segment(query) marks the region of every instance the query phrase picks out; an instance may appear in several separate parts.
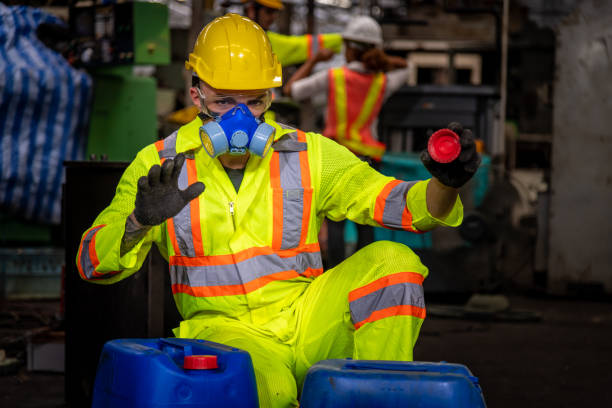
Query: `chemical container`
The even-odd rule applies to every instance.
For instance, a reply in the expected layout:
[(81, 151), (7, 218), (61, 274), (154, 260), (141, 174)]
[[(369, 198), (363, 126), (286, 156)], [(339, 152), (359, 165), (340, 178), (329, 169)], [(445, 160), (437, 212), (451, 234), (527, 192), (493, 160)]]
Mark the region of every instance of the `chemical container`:
[(414, 407), (441, 408), (481, 408), (486, 407), (479, 383), (466, 366), (457, 364), (421, 362), (379, 361), (356, 360), (347, 359), (343, 360), (324, 360), (312, 366), (308, 372), (303, 385), (300, 408), (321, 408), (325, 407), (344, 408), (363, 408)]
[(174, 408), (241, 407), (249, 408), (258, 407), (258, 398), (251, 357), (246, 351), (203, 340), (173, 339), (122, 339), (109, 341), (104, 346), (98, 366), (94, 388), (92, 408)]

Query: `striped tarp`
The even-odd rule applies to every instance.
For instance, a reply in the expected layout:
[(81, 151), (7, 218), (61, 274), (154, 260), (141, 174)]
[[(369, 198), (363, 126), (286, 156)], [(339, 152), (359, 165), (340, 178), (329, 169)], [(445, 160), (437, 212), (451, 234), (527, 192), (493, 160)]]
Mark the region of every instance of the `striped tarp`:
[(71, 67), (61, 55), (46, 47), (36, 38), (36, 29), (40, 23), (64, 24), (61, 20), (40, 10), (23, 6), (8, 7), (0, 3), (0, 130), (2, 134), (0, 146), (0, 206), (2, 210), (31, 220), (56, 224), (60, 222), (61, 200), (61, 187), (64, 175), (62, 161), (82, 159), (86, 148), (86, 125), (88, 120), (92, 90), (92, 81), (88, 75)]

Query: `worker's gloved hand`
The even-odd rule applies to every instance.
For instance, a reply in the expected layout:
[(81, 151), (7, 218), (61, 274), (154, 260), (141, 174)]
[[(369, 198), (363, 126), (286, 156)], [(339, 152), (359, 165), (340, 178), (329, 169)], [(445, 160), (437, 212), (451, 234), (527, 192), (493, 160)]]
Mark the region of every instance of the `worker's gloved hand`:
[(450, 187), (458, 188), (465, 184), (476, 172), (481, 162), (481, 157), (477, 152), (473, 136), (471, 131), (467, 129), (464, 130), (461, 124), (456, 122), (452, 122), (446, 127), (458, 135), (460, 139), (461, 151), (458, 157), (450, 163), (439, 163), (432, 159), (427, 149), (422, 152), (420, 156), (421, 160), (429, 172), (443, 184)]
[(185, 160), (184, 154), (180, 153), (173, 159), (167, 159), (161, 166), (157, 165), (152, 166), (147, 176), (141, 177), (138, 181), (138, 187), (136, 197), (134, 214), (136, 219), (140, 224), (149, 226), (158, 225), (177, 214), (192, 200), (201, 194), (205, 190), (205, 185), (201, 182), (194, 183), (184, 190), (180, 190), (178, 186), (178, 178)]

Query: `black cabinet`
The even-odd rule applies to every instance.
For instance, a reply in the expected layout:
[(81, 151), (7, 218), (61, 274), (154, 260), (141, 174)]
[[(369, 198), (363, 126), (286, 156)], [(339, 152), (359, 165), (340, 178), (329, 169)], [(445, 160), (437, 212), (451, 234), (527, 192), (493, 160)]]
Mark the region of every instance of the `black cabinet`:
[(112, 285), (92, 284), (81, 279), (76, 266), (76, 257), (81, 237), (85, 230), (90, 227), (97, 215), (110, 203), (119, 180), (128, 163), (91, 161), (87, 162), (65, 162), (66, 176), (63, 197), (63, 221), (65, 236), (66, 269), (65, 274), (65, 309), (66, 337), (65, 394), (67, 404), (71, 407), (91, 407), (91, 394), (99, 356), (105, 341), (118, 338), (146, 338), (171, 336), (171, 329), (178, 326), (180, 318), (172, 297), (167, 264), (154, 246), (140, 271), (128, 278)]
[(475, 86), (453, 85), (442, 86), (436, 85), (420, 85), (416, 86), (404, 86), (397, 91), (386, 101), (381, 110), (378, 127), (380, 140), (386, 143), (389, 151), (419, 151), (425, 147), (430, 132), (445, 127), (449, 122), (454, 121), (462, 123), (464, 127), (472, 129), (474, 135), (484, 141), (485, 146), (492, 146), (495, 128), (494, 122), (497, 118), (499, 97), (496, 88), (487, 86)]

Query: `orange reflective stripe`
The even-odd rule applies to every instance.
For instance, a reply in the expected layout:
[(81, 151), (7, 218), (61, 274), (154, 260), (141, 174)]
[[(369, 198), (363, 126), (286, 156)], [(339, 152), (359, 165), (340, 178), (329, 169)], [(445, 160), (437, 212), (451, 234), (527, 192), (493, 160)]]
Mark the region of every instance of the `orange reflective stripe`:
[(308, 34), (306, 34), (307, 48), (307, 57), (309, 60), (312, 56), (312, 35)]
[(301, 131), (302, 130), (297, 130), (298, 142), (305, 143), (306, 143), (306, 136), (305, 132)]
[(280, 249), (282, 244), (283, 224), (283, 200), (280, 177), (280, 171), (279, 154), (278, 152), (274, 152), (271, 158), (270, 165), (270, 175), (271, 185), (273, 192), (273, 227), (272, 248), (276, 250)]
[[(204, 251), (202, 237), (200, 218), (200, 214), (199, 197), (196, 197), (190, 202), (191, 228), (193, 239), (194, 252), (196, 256), (204, 256)], [(187, 159), (186, 163), (188, 179), (188, 186), (198, 181), (197, 176), (196, 164), (194, 159)]]
[[(87, 279), (82, 269), (81, 262), (81, 255), (84, 244), (82, 240), (79, 246), (77, 254), (77, 269), (82, 279)], [(83, 236), (86, 236), (89, 231), (95, 227), (92, 227), (86, 231)]]
[[(77, 268), (81, 277), (86, 280), (90, 280), (89, 279), (86, 275), (82, 265), (82, 251), (85, 245), (84, 238), (79, 245), (79, 249), (77, 255)], [(85, 239), (89, 233), (89, 232), (95, 228), (101, 227), (100, 225), (96, 225), (91, 227), (87, 230), (84, 232), (83, 236)], [(87, 250), (89, 254), (91, 260), (91, 246), (88, 246)]]
[(403, 315), (406, 316), (410, 316), (422, 319), (426, 318), (426, 310), (427, 309), (411, 305), (399, 305), (384, 309), (373, 312), (368, 318), (360, 322), (354, 323), (355, 329), (358, 329), (364, 325), (364, 324), (373, 322), (388, 317)]
[[(170, 241), (174, 251), (175, 256), (180, 256), (181, 253), (176, 236), (174, 222), (173, 218), (166, 219), (166, 227), (168, 234), (168, 238)], [(160, 140), (154, 143), (159, 155), (161, 156), (163, 151), (166, 147), (166, 141), (169, 141), (172, 155), (176, 154), (175, 147), (175, 142), (176, 132), (170, 136), (165, 139)], [(162, 164), (166, 161), (166, 157), (159, 157)]]
[[(160, 140), (159, 140), (156, 142), (154, 144), (158, 152), (159, 153), (164, 150), (164, 139)], [(160, 163), (162, 164), (165, 162), (166, 158), (164, 157), (160, 157)]]
[(366, 285), (350, 292), (348, 298), (350, 303), (351, 302), (376, 291), (384, 287), (400, 283), (412, 283), (422, 285), (424, 278), (422, 275), (414, 272), (402, 272), (385, 276)]
[(98, 277), (102, 275), (95, 271), (97, 270), (96, 269), (100, 263), (97, 254), (95, 250), (95, 240), (96, 236), (99, 231), (99, 230), (94, 233), (94, 234), (89, 245), (88, 249), (91, 262), (92, 265), (94, 269), (93, 268), (92, 276), (96, 276)]
[[(304, 202), (303, 209), (301, 233), (299, 246), (301, 247), (304, 245), (307, 238), (311, 211), (312, 199), (312, 191), (308, 155), (308, 150), (299, 151), (302, 186), (304, 189)], [(306, 137), (304, 132), (300, 130), (297, 131), (298, 137), (298, 141), (306, 143)]]
[[(375, 109), (381, 99), (382, 93), (380, 92), (383, 86), (384, 86), (385, 78), (384, 74), (378, 73), (371, 82), (363, 100), (356, 100), (356, 102), (360, 102), (360, 110), (353, 109), (351, 117), (349, 117), (350, 126), (349, 127), (349, 138), (358, 141), (364, 142), (369, 129), (365, 129), (365, 124), (371, 122), (374, 116), (378, 113)], [(345, 69), (345, 76), (350, 78), (351, 75), (355, 75), (349, 70)], [(346, 91), (352, 94), (350, 87)], [(354, 100), (353, 96), (349, 96), (349, 100)]]
[(336, 90), (334, 78), (334, 70), (330, 69), (328, 72), (328, 100), (327, 115), (325, 127), (323, 134), (327, 137), (332, 138), (336, 137), (337, 122), (336, 105)]
[(174, 222), (173, 218), (170, 218), (166, 220), (166, 225), (168, 233), (168, 235), (173, 247), (175, 255), (180, 256), (181, 254), (176, 237), (175, 231)]
[(155, 142), (154, 144), (158, 152), (161, 152), (164, 148), (164, 141), (163, 139)]
[(309, 277), (316, 277), (320, 275), (324, 272), (323, 268), (308, 268), (308, 269), (303, 272), (305, 273), (302, 273), (302, 276)]
[(293, 271), (286, 271), (273, 274), (267, 275), (246, 283), (238, 285), (212, 286), (193, 287), (186, 285), (176, 284), (172, 286), (173, 293), (183, 293), (198, 297), (226, 296), (231, 295), (243, 295), (256, 290), (274, 281), (287, 280), (299, 277), (298, 272), (291, 270)]
[[(104, 273), (100, 273), (95, 269), (99, 266), (100, 262), (95, 249), (95, 238), (97, 234), (106, 224), (100, 224), (102, 225), (97, 225), (90, 228), (85, 232), (83, 241), (81, 243), (77, 255), (77, 268), (81, 277), (85, 280), (98, 280), (95, 278), (100, 278), (105, 279), (110, 277), (119, 273), (121, 271), (111, 271)], [(83, 258), (83, 249), (87, 257)], [(87, 244), (87, 248), (83, 248), (86, 246)]]
[(381, 226), (385, 227), (383, 220), (384, 211), (386, 203), (386, 199), (393, 188), (402, 182), (401, 180), (393, 180), (387, 184), (383, 189), (376, 199), (376, 202), (374, 212), (374, 220), (380, 224)]
[(320, 50), (324, 48), (324, 40), (323, 35), (319, 34), (317, 37), (318, 41), (318, 50)]
[(401, 229), (416, 233), (424, 233), (413, 226), (412, 221), (412, 216), (407, 207), (406, 196), (409, 190), (417, 182), (406, 182), (399, 180), (393, 180), (386, 185), (377, 197), (374, 212), (374, 219), (383, 227), (391, 229)]
[(402, 226), (404, 230), (410, 231), (416, 233), (422, 233), (425, 231), (420, 231), (415, 228), (412, 223), (412, 214), (408, 211), (407, 207), (404, 207), (404, 210), (402, 214)]
[(316, 253), (320, 251), (320, 247), (318, 243), (312, 243), (298, 249), (272, 250), (270, 247), (255, 247), (240, 251), (234, 254), (220, 255), (211, 255), (198, 258), (178, 256), (174, 256), (170, 257), (170, 265), (195, 266), (206, 266), (229, 265), (237, 263), (258, 256), (275, 254), (281, 258), (287, 258), (296, 256), (301, 253), (308, 252)]

